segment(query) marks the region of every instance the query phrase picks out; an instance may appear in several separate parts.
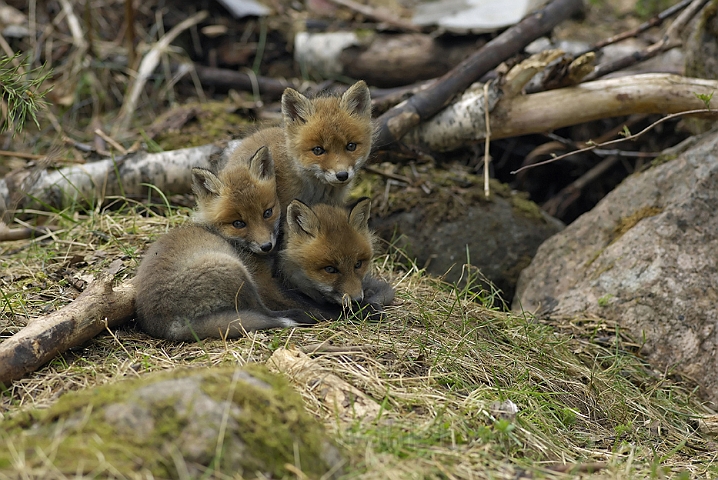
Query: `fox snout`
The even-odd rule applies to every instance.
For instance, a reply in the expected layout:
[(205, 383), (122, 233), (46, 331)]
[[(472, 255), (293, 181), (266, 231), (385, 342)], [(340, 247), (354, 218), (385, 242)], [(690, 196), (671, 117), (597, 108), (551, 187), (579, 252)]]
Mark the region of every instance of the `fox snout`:
[(268, 238), (261, 239), (257, 241), (251, 241), (249, 244), (250, 249), (255, 253), (262, 255), (272, 252), (276, 244), (276, 235), (273, 234)]
[(345, 293), (341, 296), (341, 300), (339, 303), (345, 308), (349, 308), (353, 302), (361, 302), (364, 298), (364, 292), (361, 288), (358, 293), (353, 294)]
[(324, 172), (325, 179), (327, 183), (334, 184), (344, 184), (352, 180), (355, 175), (354, 169), (350, 167), (349, 168), (336, 170), (329, 170)]

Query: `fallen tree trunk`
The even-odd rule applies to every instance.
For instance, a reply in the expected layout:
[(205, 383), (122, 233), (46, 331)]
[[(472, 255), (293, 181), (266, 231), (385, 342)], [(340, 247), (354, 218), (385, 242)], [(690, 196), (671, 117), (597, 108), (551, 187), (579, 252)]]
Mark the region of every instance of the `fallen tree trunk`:
[[(704, 102), (695, 96), (701, 94), (709, 95), (718, 89), (718, 81), (683, 77), (669, 74), (645, 74), (590, 82), (571, 87), (501, 99), (496, 88), (490, 89), (489, 97), (491, 138), (495, 139), (547, 132), (559, 128), (605, 118), (635, 114), (667, 114), (705, 108)], [(483, 141), (486, 133), (483, 88), (473, 88), (444, 110), (406, 135), (402, 140), (407, 143), (420, 145), (435, 151), (450, 151), (474, 142)]]
[(22, 171), (11, 175), (0, 181), (0, 206), (4, 203), (7, 209), (17, 204), (21, 207), (51, 207), (60, 209), (77, 202), (90, 205), (109, 196), (146, 196), (149, 188), (146, 184), (152, 184), (164, 193), (188, 193), (191, 189), (191, 168), (196, 166), (208, 168), (210, 156), (220, 151), (218, 147), (211, 145), (152, 154), (146, 153), (133, 155), (117, 159), (110, 159), (54, 170), (44, 170), (37, 172)]
[(377, 121), (378, 132), (375, 148), (381, 149), (400, 139), (409, 131), (438, 112), (457, 94), (462, 92), (490, 70), (517, 53), (524, 47), (537, 38), (551, 31), (557, 24), (579, 11), (582, 6), (581, 0), (555, 0), (541, 10), (528, 16), (518, 24), (511, 27), (485, 45), (484, 47), (440, 78), (429, 87), (384, 113)]
[(418, 81), (436, 78), (446, 73), (482, 46), (483, 41), (468, 37), (453, 38), (449, 40), (419, 33), (403, 34), (393, 34), (342, 32), (317, 33), (301, 32), (295, 36), (294, 56), (297, 63), (323, 77), (335, 77), (340, 75), (364, 79), (367, 83), (376, 87), (387, 88), (409, 85)]
[(135, 288), (131, 281), (126, 282), (113, 289), (113, 275), (106, 274), (96, 280), (73, 302), (51, 314), (34, 320), (21, 330), (0, 344), (0, 384), (7, 386), (10, 382), (21, 378), (26, 374), (36, 370), (59, 354), (92, 338), (100, 333), (107, 327), (117, 326), (133, 316), (135, 308), (134, 304)]

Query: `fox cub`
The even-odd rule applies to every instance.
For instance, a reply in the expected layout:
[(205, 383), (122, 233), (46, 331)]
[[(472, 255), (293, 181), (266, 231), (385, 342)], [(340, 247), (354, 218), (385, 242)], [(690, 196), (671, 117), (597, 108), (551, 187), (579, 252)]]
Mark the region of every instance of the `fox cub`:
[(225, 238), (231, 239), (240, 246), (258, 254), (267, 254), (275, 248), (279, 231), (281, 210), (276, 191), (275, 169), (273, 159), (267, 147), (261, 146), (242, 160), (237, 160), (216, 175), (208, 169), (193, 168), (193, 186), (198, 206), (194, 219), (195, 223), (209, 227)]
[[(156, 337), (182, 341), (213, 337), (239, 337), (246, 331), (316, 323), (315, 317), (337, 317), (343, 305), (366, 301), (365, 292), (369, 290), (373, 311), (392, 300), (394, 292), (389, 285), (366, 276), (372, 253), (372, 236), (368, 229), (369, 199), (363, 199), (350, 209), (319, 205), (313, 210), (300, 202), (293, 202), (283, 254), (277, 258), (265, 254), (274, 248), (279, 219), (276, 207), (276, 190), (273, 198), (253, 198), (273, 190), (261, 188), (272, 185), (273, 161), (266, 148), (260, 148), (243, 167), (222, 172), (218, 177), (203, 169), (193, 169), (193, 184), (198, 200), (197, 224), (173, 230), (154, 243), (140, 264), (136, 278), (138, 323), (143, 330)], [(280, 273), (280, 279), (273, 276), (275, 266)], [(252, 202), (240, 194), (252, 195)]]
[(369, 90), (365, 82), (359, 81), (348, 89), (341, 97), (329, 96), (310, 99), (288, 87), (282, 95), (282, 109), (284, 126), (260, 130), (244, 139), (228, 157), (224, 170), (264, 145), (268, 146), (275, 162), (277, 187), (280, 203), (284, 210), (292, 200), (297, 199), (310, 206), (319, 203), (338, 205), (343, 203), (358, 169), (366, 162), (371, 152), (374, 130), (371, 118), (371, 99)]
[(285, 283), (289, 288), (296, 287), (305, 295), (320, 304), (335, 304), (347, 308), (368, 304), (372, 313), (392, 301), (394, 294), (392, 287), (387, 283), (369, 276), (369, 271), (374, 252), (373, 247), (374, 240), (368, 226), (370, 211), (370, 199), (362, 198), (349, 208), (320, 204), (310, 207), (297, 200), (292, 201), (287, 207), (287, 233), (285, 245), (280, 252), (280, 271)]

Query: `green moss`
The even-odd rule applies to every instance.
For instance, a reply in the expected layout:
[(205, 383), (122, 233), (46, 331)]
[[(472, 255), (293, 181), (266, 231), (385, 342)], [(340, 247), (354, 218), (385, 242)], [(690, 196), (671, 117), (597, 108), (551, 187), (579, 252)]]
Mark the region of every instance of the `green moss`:
[(544, 219), (540, 207), (528, 198), (528, 193), (524, 192), (518, 192), (511, 195), (511, 202), (514, 212), (528, 218), (543, 221)]
[[(236, 113), (237, 108), (232, 104), (225, 102), (207, 102), (205, 103), (191, 103), (174, 108), (156, 120), (151, 128), (158, 126), (161, 130), (154, 140), (164, 151), (204, 145), (214, 142), (228, 140), (234, 137), (244, 128), (252, 122)], [(171, 117), (187, 115), (189, 119), (180, 129), (162, 129), (161, 125)]]
[[(64, 395), (51, 409), (30, 411), (0, 423), (0, 465), (10, 466), (22, 459), (25, 468), (41, 469), (48, 467), (46, 458), (51, 459), (52, 469), (67, 474), (119, 471), (124, 475), (135, 473), (163, 478), (177, 477), (176, 459), (168, 462), (172, 448), (177, 449), (176, 440), (186, 434), (185, 427), (193, 420), (185, 415), (175, 395), (150, 401), (136, 393), (140, 388), (165, 380), (188, 378), (197, 378), (203, 392), (221, 405), (229, 399), (236, 408), (229, 411), (238, 428), (227, 428), (223, 442), (225, 448), (237, 447), (227, 439), (236, 438), (245, 449), (239, 455), (236, 449), (215, 459), (215, 446), (210, 439), (207, 445), (192, 441), (192, 448), (199, 450), (198, 458), (210, 460), (192, 467), (199, 471), (220, 473), (217, 469), (222, 467), (247, 476), (262, 471), (274, 479), (287, 476), (286, 464), (296, 465), (299, 461), (303, 472), (311, 478), (317, 478), (330, 469), (323, 457), (326, 444), (322, 427), (304, 411), (301, 399), (281, 377), (268, 373), (263, 367), (253, 366), (244, 370), (257, 380), (233, 382), (234, 368), (184, 371), (180, 370)], [(108, 408), (117, 406), (124, 413), (118, 421)], [(264, 388), (260, 382), (268, 384), (271, 388)], [(195, 424), (204, 425), (201, 418)]]
[(621, 218), (614, 230), (611, 244), (617, 240), (636, 225), (640, 220), (660, 214), (663, 210), (663, 208), (648, 206), (644, 206), (639, 209), (630, 215), (626, 217)]

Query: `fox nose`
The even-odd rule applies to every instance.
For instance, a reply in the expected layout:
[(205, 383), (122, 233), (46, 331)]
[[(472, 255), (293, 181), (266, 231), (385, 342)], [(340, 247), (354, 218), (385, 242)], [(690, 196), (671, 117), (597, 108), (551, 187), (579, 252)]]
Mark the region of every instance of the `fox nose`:
[(343, 182), (349, 179), (349, 173), (346, 171), (339, 171), (341, 172), (336, 172), (335, 177), (336, 175), (337, 180)]
[(265, 243), (260, 245), (260, 247), (261, 251), (266, 253), (271, 251), (273, 247), (273, 246), (272, 242), (267, 242)]

